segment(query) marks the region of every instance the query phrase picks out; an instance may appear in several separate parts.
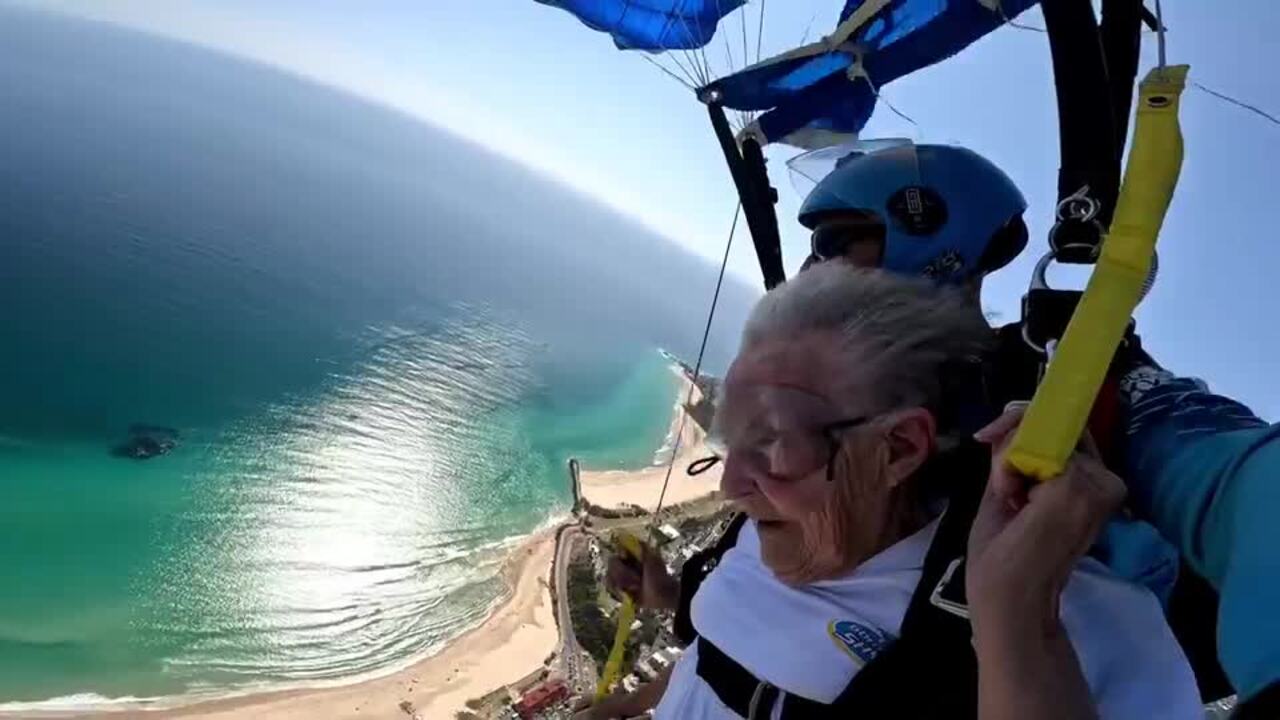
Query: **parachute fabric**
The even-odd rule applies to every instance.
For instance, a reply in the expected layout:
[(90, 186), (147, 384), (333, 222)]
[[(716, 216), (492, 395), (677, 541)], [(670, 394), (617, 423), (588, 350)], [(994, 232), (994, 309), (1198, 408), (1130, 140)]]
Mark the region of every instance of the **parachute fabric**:
[(765, 142), (786, 142), (803, 131), (852, 135), (861, 130), (872, 114), (879, 88), (905, 75), (951, 57), (1037, 3), (1039, 0), (854, 0), (845, 5), (837, 31), (821, 41), (791, 51), (715, 81), (702, 91), (704, 97), (711, 96), (727, 108), (743, 111), (764, 111), (752, 129)]
[(618, 49), (657, 52), (669, 50), (690, 50), (705, 46), (713, 37), (720, 19), (744, 4), (745, 0), (537, 0), (537, 2), (562, 9), (573, 15), (590, 28), (611, 35)]

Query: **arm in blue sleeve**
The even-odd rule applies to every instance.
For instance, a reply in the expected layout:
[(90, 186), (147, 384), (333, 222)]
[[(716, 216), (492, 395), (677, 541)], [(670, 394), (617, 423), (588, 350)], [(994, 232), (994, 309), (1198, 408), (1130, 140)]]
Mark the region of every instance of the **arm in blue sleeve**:
[(1270, 426), (1240, 403), (1211, 393), (1201, 381), (1177, 377), (1156, 367), (1140, 366), (1127, 373), (1121, 384), (1125, 437), (1123, 462), (1133, 509), (1176, 545), (1187, 561), (1219, 591), (1221, 600), (1219, 624), (1219, 654), (1224, 668), (1243, 699), (1280, 679), (1280, 567), (1280, 554), (1274, 540), (1280, 536), (1280, 426)]

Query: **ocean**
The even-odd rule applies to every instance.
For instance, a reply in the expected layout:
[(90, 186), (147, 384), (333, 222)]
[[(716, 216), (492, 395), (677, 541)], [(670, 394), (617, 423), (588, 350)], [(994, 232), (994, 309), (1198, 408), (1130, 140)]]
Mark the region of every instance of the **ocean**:
[[(591, 468), (637, 467), (653, 462), (668, 433), (677, 382), (660, 349), (693, 361), (715, 280), (715, 269), (631, 220), (511, 161), (413, 118), (260, 65), (113, 27), (0, 5), (0, 372), (0, 711), (60, 697), (73, 705), (335, 681), (384, 670), (433, 649), (480, 621), (504, 591), (497, 571), (514, 540), (566, 514), (571, 498), (564, 464), (572, 455)], [(755, 290), (729, 280), (713, 329), (707, 365), (723, 370)], [(174, 438), (171, 452), (144, 461), (118, 455), (139, 437)]]

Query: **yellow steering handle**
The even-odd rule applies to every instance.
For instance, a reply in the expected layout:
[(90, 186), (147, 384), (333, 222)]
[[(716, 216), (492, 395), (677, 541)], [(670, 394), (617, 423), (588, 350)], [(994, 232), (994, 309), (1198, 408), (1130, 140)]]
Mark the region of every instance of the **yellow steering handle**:
[(1102, 245), (1100, 258), (1013, 441), (1007, 457), (1013, 469), (1041, 481), (1060, 475), (1079, 441), (1106, 373), (1142, 293), (1155, 253), (1156, 242), (1178, 180), (1183, 158), (1183, 141), (1177, 112), (1189, 67), (1182, 65), (1154, 68), (1141, 83), (1133, 141), (1112, 224)]
[[(623, 594), (614, 640), (604, 668), (597, 686), (595, 700), (598, 702), (608, 695), (610, 690), (620, 680), (626, 644), (629, 638), (636, 613), (636, 608), (633, 598), (627, 594)], [(639, 539), (629, 533), (618, 531), (613, 534), (612, 542), (620, 551), (638, 560), (642, 559), (642, 547)]]

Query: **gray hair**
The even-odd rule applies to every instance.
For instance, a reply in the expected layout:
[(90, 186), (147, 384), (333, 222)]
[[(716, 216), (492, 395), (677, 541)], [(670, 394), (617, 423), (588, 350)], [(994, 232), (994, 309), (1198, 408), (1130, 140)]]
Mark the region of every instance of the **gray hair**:
[(993, 334), (972, 297), (960, 289), (877, 270), (861, 270), (840, 262), (830, 262), (815, 266), (766, 294), (753, 309), (743, 333), (743, 349), (767, 340), (788, 339), (819, 331), (836, 336), (842, 364), (860, 376), (850, 380), (863, 394), (872, 393), (876, 412), (918, 406), (936, 410), (943, 404), (943, 365), (976, 360), (993, 340)]

